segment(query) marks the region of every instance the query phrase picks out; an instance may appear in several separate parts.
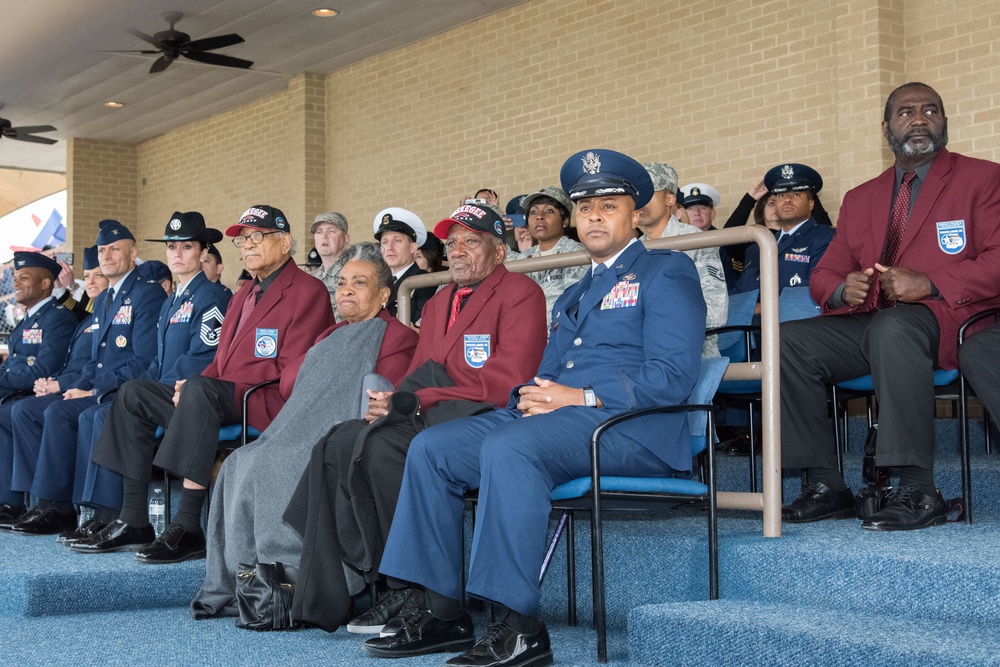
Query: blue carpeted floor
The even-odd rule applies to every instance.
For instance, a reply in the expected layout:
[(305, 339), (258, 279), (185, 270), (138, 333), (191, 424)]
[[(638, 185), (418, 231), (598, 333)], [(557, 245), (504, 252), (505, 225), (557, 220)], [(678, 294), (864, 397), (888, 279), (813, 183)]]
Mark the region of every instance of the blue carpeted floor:
[[(609, 518), (606, 545), (610, 665), (1000, 665), (1000, 581), (995, 564), (1000, 542), (1000, 455), (983, 453), (981, 432), (973, 436), (976, 524), (956, 524), (910, 533), (863, 532), (855, 519), (785, 527), (781, 539), (763, 539), (759, 515), (724, 511), (720, 520), (722, 600), (707, 602), (704, 514), (693, 509)], [(135, 562), (130, 554), (76, 555), (55, 544), (52, 538), (0, 534), (0, 623), (5, 641), (0, 654), (9, 665), (378, 665), (358, 649), (364, 636), (308, 630), (286, 633), (255, 633), (237, 629), (229, 619), (195, 622), (185, 607), (200, 583), (204, 564), (198, 561), (171, 566), (147, 566)], [(596, 665), (595, 636), (590, 627), (590, 577), (588, 521), (577, 522), (579, 627), (567, 627), (565, 551), (560, 547), (544, 587), (542, 614), (549, 626), (558, 665)], [(948, 496), (958, 495), (958, 468), (953, 423), (939, 422), (938, 481)], [(746, 489), (748, 459), (721, 457), (720, 488)], [(856, 488), (863, 425), (854, 424), (853, 450), (847, 460), (848, 478)], [(431, 655), (397, 664), (440, 665), (447, 656)], [(784, 486), (786, 497), (797, 495), (798, 479), (788, 475)], [(480, 614), (476, 627), (486, 627)]]

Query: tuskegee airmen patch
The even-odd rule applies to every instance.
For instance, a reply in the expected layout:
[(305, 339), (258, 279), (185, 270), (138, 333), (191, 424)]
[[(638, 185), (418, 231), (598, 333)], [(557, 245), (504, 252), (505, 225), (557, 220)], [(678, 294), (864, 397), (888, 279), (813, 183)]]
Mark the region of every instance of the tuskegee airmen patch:
[(465, 359), (468, 365), (473, 368), (481, 368), (490, 356), (491, 352), (491, 335), (487, 334), (479, 335), (464, 335), (464, 345)]
[(224, 316), (218, 307), (214, 307), (202, 315), (200, 331), (200, 339), (207, 345), (211, 347), (216, 347), (219, 342)]
[(257, 328), (255, 340), (255, 356), (259, 358), (276, 358), (278, 336), (278, 329)]
[(950, 221), (937, 222), (936, 224), (938, 243), (941, 250), (947, 254), (952, 255), (957, 254), (965, 248), (966, 244), (965, 220), (955, 220)]
[(120, 348), (124, 348), (127, 344), (127, 339), (124, 335), (120, 335), (116, 339), (115, 344)]

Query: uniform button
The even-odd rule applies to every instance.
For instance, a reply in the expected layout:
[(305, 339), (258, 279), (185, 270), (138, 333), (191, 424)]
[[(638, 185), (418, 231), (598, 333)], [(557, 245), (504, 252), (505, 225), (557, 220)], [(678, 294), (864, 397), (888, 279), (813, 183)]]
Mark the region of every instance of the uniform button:
[(106, 346), (106, 342), (102, 342), (100, 346), (101, 348), (102, 346), (102, 348)]
[(103, 368), (103, 364), (98, 362), (97, 367), (99, 369)]
[(574, 367), (574, 361), (571, 360), (566, 363), (566, 368), (570, 368), (570, 369)]
[(582, 338), (581, 338), (578, 337), (574, 339), (573, 344), (576, 346), (578, 346), (582, 344)]

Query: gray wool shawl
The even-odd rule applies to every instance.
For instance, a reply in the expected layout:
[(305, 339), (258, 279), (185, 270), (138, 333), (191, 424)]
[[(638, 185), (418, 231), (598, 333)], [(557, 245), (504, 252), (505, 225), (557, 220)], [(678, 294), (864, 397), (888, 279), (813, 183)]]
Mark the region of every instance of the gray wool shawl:
[(327, 436), (333, 427), (343, 421), (359, 417), (360, 396), (365, 376), (373, 372), (387, 324), (378, 317), (340, 327), (309, 350), (298, 374), (292, 394), (273, 422), (257, 440), (233, 452), (222, 465), (212, 493), (207, 529), (206, 577), (192, 604), (192, 611), (196, 617), (237, 615), (235, 595), (235, 572), (240, 564), (280, 562), (288, 566), (299, 567), (302, 539), (281, 517), (309, 460), (313, 447)]

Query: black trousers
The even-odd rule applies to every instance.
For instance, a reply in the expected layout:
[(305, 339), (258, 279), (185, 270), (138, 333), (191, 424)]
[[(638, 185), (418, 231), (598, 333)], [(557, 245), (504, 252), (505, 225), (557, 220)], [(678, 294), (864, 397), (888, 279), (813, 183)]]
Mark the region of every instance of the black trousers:
[(782, 323), (780, 349), (782, 464), (783, 468), (837, 467), (836, 445), (828, 419), (827, 402), (829, 385), (871, 373), (879, 406), (879, 429), (876, 460), (878, 466), (915, 466), (933, 470), (934, 430), (934, 400), (933, 371), (936, 366), (940, 331), (936, 318), (926, 306), (902, 304), (873, 313), (830, 316)]
[[(311, 459), (285, 512), (284, 519), (303, 536), (303, 547), (292, 611), (293, 617), (332, 632), (348, 620), (350, 598), (343, 569), (344, 560), (358, 568), (369, 583), (378, 580), (378, 570), (399, 495), (409, 442), (424, 426), (415, 415), (393, 415), (372, 427), (363, 420), (351, 420), (340, 425), (313, 449)], [(352, 476), (352, 462), (356, 456), (357, 464)]]
[(964, 341), (959, 353), (960, 368), (975, 392), (994, 419), (1000, 419), (1000, 361), (1000, 321), (990, 328), (979, 332)]
[[(173, 403), (173, 387), (149, 380), (134, 380), (127, 382), (119, 389), (92, 456), (95, 462), (134, 480), (150, 480), (153, 465), (204, 486), (208, 486), (217, 452), (220, 426), (241, 422), (242, 411), (234, 402), (235, 384), (218, 379), (195, 376), (185, 382), (177, 407)], [(156, 427), (165, 426), (165, 434), (154, 455)]]

